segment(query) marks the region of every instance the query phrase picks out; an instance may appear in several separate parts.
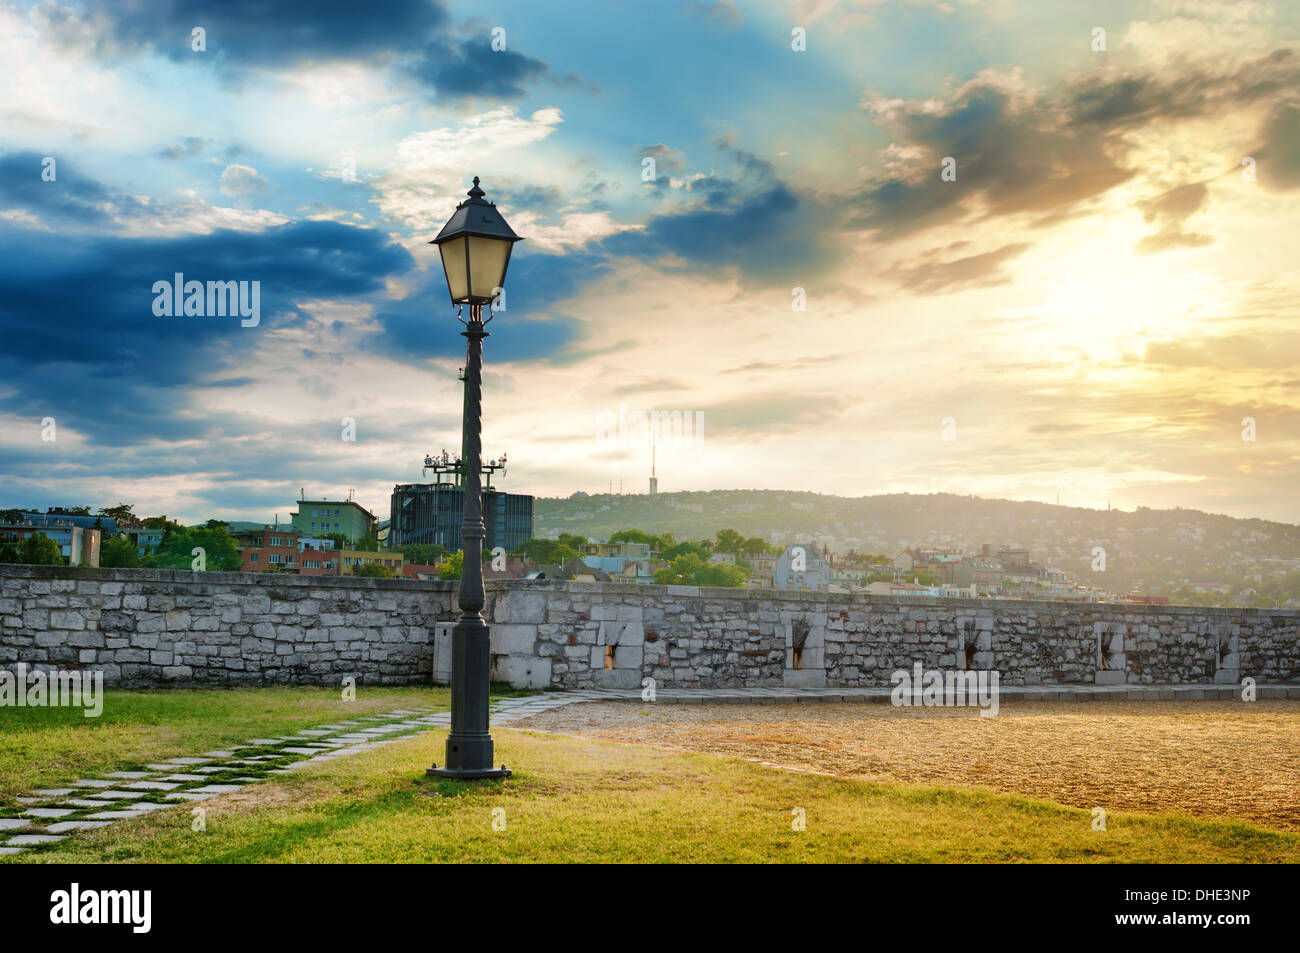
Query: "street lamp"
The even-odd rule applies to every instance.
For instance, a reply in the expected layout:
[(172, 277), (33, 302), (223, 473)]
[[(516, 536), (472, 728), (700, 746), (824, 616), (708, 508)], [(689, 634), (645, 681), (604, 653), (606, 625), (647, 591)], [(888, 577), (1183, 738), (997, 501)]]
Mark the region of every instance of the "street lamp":
[(469, 306), (469, 319), (461, 333), (468, 341), (464, 374), (462, 571), (458, 598), (462, 614), (452, 631), (452, 695), (451, 728), (446, 744), (445, 765), (429, 767), (426, 775), (467, 780), (510, 777), (509, 769), (493, 767), (493, 744), (489, 731), (489, 630), (481, 613), (485, 603), (481, 556), (485, 534), (481, 494), (481, 395), (482, 343), (487, 334), (482, 316), (483, 305), (489, 305), (489, 323), (492, 319), (491, 304), (501, 292), (513, 244), (521, 240), (493, 204), (485, 200), (476, 175), (468, 200), (461, 202), (432, 243), (438, 245), (452, 303)]

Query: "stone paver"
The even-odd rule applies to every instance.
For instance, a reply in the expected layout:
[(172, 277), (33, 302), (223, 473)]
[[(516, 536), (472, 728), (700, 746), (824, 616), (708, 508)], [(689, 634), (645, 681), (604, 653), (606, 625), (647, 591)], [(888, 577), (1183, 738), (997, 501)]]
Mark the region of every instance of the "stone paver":
[(71, 821), (61, 822), (50, 825), (46, 828), (47, 832), (53, 834), (63, 834), (73, 830), (93, 829), (110, 826), (111, 821), (98, 821), (84, 820), (82, 821)]

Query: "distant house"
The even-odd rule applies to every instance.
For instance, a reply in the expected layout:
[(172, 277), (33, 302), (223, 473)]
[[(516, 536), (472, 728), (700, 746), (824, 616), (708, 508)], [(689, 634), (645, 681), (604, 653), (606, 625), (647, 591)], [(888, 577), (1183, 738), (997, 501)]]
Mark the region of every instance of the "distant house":
[(818, 554), (812, 543), (796, 543), (788, 546), (777, 558), (774, 569), (774, 586), (779, 589), (827, 591), (831, 583), (829, 564), (823, 556)]
[(611, 582), (611, 577), (605, 570), (588, 566), (581, 557), (574, 557), (565, 564), (562, 570), (565, 578), (570, 581), (583, 582)]
[[(122, 525), (119, 528), (118, 535), (124, 536), (136, 546), (139, 555), (143, 556), (151, 552), (156, 552), (161, 546), (166, 531), (162, 525), (151, 526), (142, 521)], [(159, 518), (160, 523), (166, 521), (166, 516)]]
[[(7, 540), (17, 545), (24, 539), (33, 535), (43, 535), (56, 543), (67, 565), (99, 567), (101, 535), (100, 529), (63, 522), (67, 517), (35, 514), (40, 522), (33, 523), (24, 519), (18, 522), (0, 524), (0, 540)], [(21, 514), (27, 518), (33, 514)]]
[(745, 557), (752, 569), (751, 577), (748, 584), (750, 588), (762, 588), (767, 589), (774, 588), (775, 567), (779, 556), (775, 554), (764, 554)]
[(951, 585), (964, 588), (974, 585), (978, 590), (985, 591), (1000, 590), (1003, 584), (1005, 571), (1000, 563), (985, 558), (975, 557), (948, 565), (945, 582)]

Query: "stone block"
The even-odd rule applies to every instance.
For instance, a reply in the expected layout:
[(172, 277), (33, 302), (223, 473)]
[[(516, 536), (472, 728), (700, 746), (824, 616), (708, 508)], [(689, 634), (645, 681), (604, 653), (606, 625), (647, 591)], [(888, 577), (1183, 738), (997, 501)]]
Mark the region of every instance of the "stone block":
[(493, 672), (493, 679), (508, 682), (512, 687), (540, 689), (551, 687), (551, 660), (547, 659), (499, 656), (494, 659)]
[(538, 636), (536, 624), (514, 624), (496, 623), (490, 627), (490, 651), (495, 654), (518, 656), (534, 654)]

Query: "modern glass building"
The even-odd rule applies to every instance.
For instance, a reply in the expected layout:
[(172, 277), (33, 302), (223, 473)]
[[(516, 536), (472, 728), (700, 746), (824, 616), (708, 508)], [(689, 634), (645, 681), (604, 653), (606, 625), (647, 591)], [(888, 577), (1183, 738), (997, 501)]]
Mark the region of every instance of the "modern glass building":
[[(388, 546), (394, 548), (413, 543), (437, 544), (452, 552), (461, 549), (461, 527), (463, 516), (463, 488), (453, 483), (395, 485), (391, 498)], [(499, 546), (511, 553), (534, 536), (534, 497), (488, 489), (483, 491), (483, 509), (486, 534), (484, 545), (485, 552)]]

